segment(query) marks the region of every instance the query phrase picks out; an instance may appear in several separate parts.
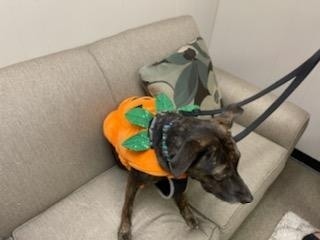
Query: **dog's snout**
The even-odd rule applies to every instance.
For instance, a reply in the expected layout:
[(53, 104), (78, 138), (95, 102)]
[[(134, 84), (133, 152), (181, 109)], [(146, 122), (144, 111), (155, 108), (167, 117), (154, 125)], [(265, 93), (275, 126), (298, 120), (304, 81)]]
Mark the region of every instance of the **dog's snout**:
[(246, 194), (242, 196), (241, 195), (240, 203), (244, 204), (249, 203), (251, 203), (253, 200), (253, 195), (252, 197), (251, 193), (247, 193), (249, 194)]

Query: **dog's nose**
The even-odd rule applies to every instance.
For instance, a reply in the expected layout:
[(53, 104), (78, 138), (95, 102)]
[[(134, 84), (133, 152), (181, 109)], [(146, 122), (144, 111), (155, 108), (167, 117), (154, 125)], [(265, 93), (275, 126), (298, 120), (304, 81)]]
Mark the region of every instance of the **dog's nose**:
[(241, 198), (240, 203), (244, 204), (249, 203), (253, 201), (253, 196), (249, 193), (250, 194), (245, 194), (241, 196)]

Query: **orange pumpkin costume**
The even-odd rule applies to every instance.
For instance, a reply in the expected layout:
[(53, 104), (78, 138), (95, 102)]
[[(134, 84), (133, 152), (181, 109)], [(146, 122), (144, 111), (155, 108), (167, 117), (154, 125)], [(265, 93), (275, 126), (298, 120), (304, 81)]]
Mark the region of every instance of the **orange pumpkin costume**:
[(141, 131), (143, 128), (136, 126), (132, 124), (126, 119), (125, 114), (130, 110), (136, 107), (140, 106), (150, 112), (154, 115), (156, 114), (156, 108), (155, 99), (151, 97), (130, 97), (121, 102), (118, 108), (110, 113), (105, 119), (103, 125), (103, 130), (105, 136), (114, 147), (117, 153), (122, 164), (129, 170), (133, 168), (142, 172), (144, 172), (150, 175), (162, 177), (167, 177), (171, 178), (172, 176), (170, 173), (161, 168), (159, 164), (154, 150), (150, 148), (150, 149), (143, 151), (136, 152), (128, 149), (121, 145), (125, 140)]

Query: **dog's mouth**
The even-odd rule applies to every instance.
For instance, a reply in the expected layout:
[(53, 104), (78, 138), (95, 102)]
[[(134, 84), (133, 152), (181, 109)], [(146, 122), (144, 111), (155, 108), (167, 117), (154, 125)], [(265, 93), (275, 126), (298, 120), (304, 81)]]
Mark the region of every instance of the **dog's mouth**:
[(235, 191), (230, 189), (235, 189), (232, 187), (227, 187), (223, 188), (219, 187), (222, 191), (217, 191), (217, 187), (214, 187), (209, 184), (201, 182), (202, 187), (203, 185), (204, 190), (212, 194), (219, 199), (226, 202), (231, 203), (238, 203), (245, 204), (249, 203), (253, 201), (253, 197), (250, 191), (246, 185), (241, 186), (240, 190)]
[(234, 204), (237, 203), (241, 202), (240, 201), (240, 200), (233, 196), (226, 196), (222, 194), (217, 193), (212, 195), (214, 195), (214, 196), (223, 201)]
[(239, 203), (244, 204), (251, 203), (253, 201), (253, 197), (250, 192), (249, 194), (242, 194), (238, 196), (228, 195), (229, 196), (218, 195), (214, 195), (221, 200), (225, 201), (229, 203)]

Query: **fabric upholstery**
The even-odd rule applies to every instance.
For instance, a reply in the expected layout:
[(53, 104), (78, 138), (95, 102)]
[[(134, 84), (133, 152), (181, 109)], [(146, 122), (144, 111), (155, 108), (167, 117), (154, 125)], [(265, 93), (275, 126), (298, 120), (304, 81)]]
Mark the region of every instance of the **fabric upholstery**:
[[(191, 185), (187, 192), (189, 198), (192, 205), (200, 212), (205, 215), (220, 227), (221, 235), (221, 239), (228, 239), (246, 217), (250, 213), (261, 198), (266, 190), (276, 178), (283, 168), (287, 159), (288, 151), (284, 148), (273, 142), (255, 133), (253, 133), (237, 144), (241, 153), (238, 169), (240, 175), (248, 186), (254, 197), (254, 202), (249, 204), (230, 204), (222, 201), (216, 198), (211, 194), (205, 192), (202, 188), (199, 183), (195, 181), (191, 181)], [(244, 128), (238, 124), (234, 124), (233, 130), (234, 134)]]
[[(256, 129), (256, 132), (263, 136), (264, 136), (286, 148), (291, 151), (305, 129), (309, 121), (309, 114), (304, 110), (292, 103), (286, 101)], [(216, 75), (223, 99), (223, 103), (226, 105), (232, 103), (237, 102), (255, 94), (262, 89), (255, 86), (242, 79), (240, 79), (221, 69), (215, 68)], [(268, 94), (245, 106), (244, 109), (245, 111), (243, 115), (237, 120), (241, 125), (246, 126), (252, 122), (255, 119), (275, 100), (276, 96), (272, 94)]]
[[(125, 193), (126, 177), (127, 173), (117, 167), (113, 167), (86, 184), (63, 200), (56, 204), (40, 215), (24, 224), (14, 231), (13, 236), (15, 240), (59, 240), (63, 239), (74, 240), (97, 240), (116, 239), (117, 230), (120, 222), (120, 217)], [(132, 227), (133, 239), (145, 240), (156, 239), (169, 239), (182, 240), (187, 239), (194, 240), (207, 239), (218, 240), (218, 230), (215, 225), (204, 219), (200, 218), (201, 226), (199, 230), (190, 230), (184, 221), (175, 205), (173, 200), (166, 200), (161, 198), (153, 186), (147, 186), (137, 194), (133, 210)]]
[(140, 68), (139, 71), (142, 81), (143, 86), (150, 95), (155, 96), (160, 93), (164, 93), (171, 98), (177, 107), (184, 106), (188, 104), (194, 104), (205, 110), (217, 109), (221, 108), (221, 97), (218, 88), (211, 59), (208, 52), (206, 44), (202, 38), (198, 37), (197, 39), (181, 47), (160, 61), (154, 62)]
[(115, 98), (118, 103), (129, 96), (144, 95), (140, 82), (138, 71), (140, 67), (160, 60), (183, 45), (195, 39), (199, 34), (194, 21), (190, 15), (162, 21), (134, 29), (128, 30), (119, 34), (99, 41), (89, 46), (89, 50), (96, 59), (105, 75), (108, 79)]
[(0, 235), (7, 236), (13, 228), (39, 213), (83, 184), (105, 170), (113, 164), (111, 154), (102, 133), (102, 123), (106, 113), (115, 106), (104, 78), (91, 55), (85, 50), (75, 49), (11, 66), (0, 70), (0, 81), (1, 85), (0, 104), (1, 117), (0, 136)]

